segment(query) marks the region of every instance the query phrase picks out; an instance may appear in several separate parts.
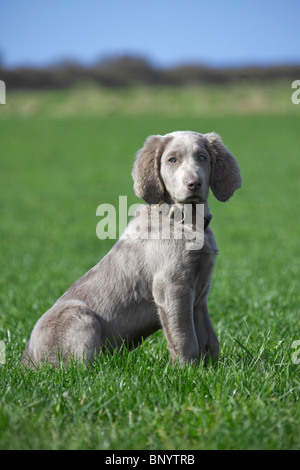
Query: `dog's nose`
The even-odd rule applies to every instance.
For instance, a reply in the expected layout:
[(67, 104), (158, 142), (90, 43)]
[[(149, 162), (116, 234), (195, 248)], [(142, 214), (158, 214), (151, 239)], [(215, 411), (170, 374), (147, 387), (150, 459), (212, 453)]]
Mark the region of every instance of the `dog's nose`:
[(200, 179), (194, 178), (189, 178), (186, 183), (187, 187), (189, 190), (193, 190), (199, 188), (201, 186), (201, 182)]

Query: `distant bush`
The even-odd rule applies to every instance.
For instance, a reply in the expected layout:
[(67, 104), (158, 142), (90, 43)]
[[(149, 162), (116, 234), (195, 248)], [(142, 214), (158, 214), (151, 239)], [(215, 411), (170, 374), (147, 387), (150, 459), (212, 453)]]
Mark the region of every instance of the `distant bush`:
[(257, 66), (234, 68), (213, 68), (200, 65), (182, 65), (177, 67), (162, 69), (153, 66), (150, 62), (143, 58), (128, 56), (120, 56), (106, 59), (90, 67), (74, 62), (63, 62), (43, 68), (26, 67), (8, 68), (0, 64), (0, 79), (6, 83), (9, 89), (51, 89), (68, 88), (79, 83), (92, 82), (105, 87), (125, 87), (137, 85), (166, 85), (170, 86), (204, 84), (221, 84), (244, 81), (251, 81), (262, 82), (283, 79), (295, 80), (300, 77), (300, 65)]

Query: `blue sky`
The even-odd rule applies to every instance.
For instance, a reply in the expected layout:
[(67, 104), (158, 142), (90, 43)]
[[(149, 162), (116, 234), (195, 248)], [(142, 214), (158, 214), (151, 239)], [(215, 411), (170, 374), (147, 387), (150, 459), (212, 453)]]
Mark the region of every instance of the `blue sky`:
[(0, 52), (5, 66), (14, 66), (27, 64), (41, 66), (65, 59), (77, 60), (89, 65), (106, 56), (126, 53), (145, 57), (158, 66), (171, 66), (181, 63), (204, 63), (217, 66), (253, 64), (300, 63), (300, 0), (294, 0), (113, 0), (0, 0)]

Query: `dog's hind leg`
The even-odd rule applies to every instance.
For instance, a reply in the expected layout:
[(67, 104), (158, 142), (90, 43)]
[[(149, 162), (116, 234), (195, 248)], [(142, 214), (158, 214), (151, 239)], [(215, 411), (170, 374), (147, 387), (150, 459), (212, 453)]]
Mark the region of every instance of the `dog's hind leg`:
[(100, 319), (85, 303), (75, 300), (69, 300), (67, 301), (59, 301), (39, 319), (34, 328), (26, 347), (22, 361), (26, 366), (35, 365), (45, 361), (55, 364), (61, 359), (66, 362), (72, 362), (72, 361), (89, 363), (93, 361), (96, 354), (100, 352), (102, 341), (102, 331)]

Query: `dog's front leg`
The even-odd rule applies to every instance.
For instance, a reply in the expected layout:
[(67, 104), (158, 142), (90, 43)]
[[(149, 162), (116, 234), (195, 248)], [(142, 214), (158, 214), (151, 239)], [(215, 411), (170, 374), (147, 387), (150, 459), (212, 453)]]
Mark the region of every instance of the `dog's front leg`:
[(154, 299), (158, 308), (160, 319), (167, 342), (173, 364), (177, 360), (181, 363), (188, 362), (195, 363), (199, 358), (199, 347), (194, 325), (193, 314), (193, 297), (189, 288), (174, 284), (168, 284), (163, 282), (155, 283), (153, 291)]
[(214, 361), (216, 361), (218, 357), (219, 353), (219, 342), (210, 319), (207, 303), (207, 295), (205, 295), (195, 302), (194, 309), (194, 323), (199, 346), (199, 355), (206, 360), (210, 358)]

